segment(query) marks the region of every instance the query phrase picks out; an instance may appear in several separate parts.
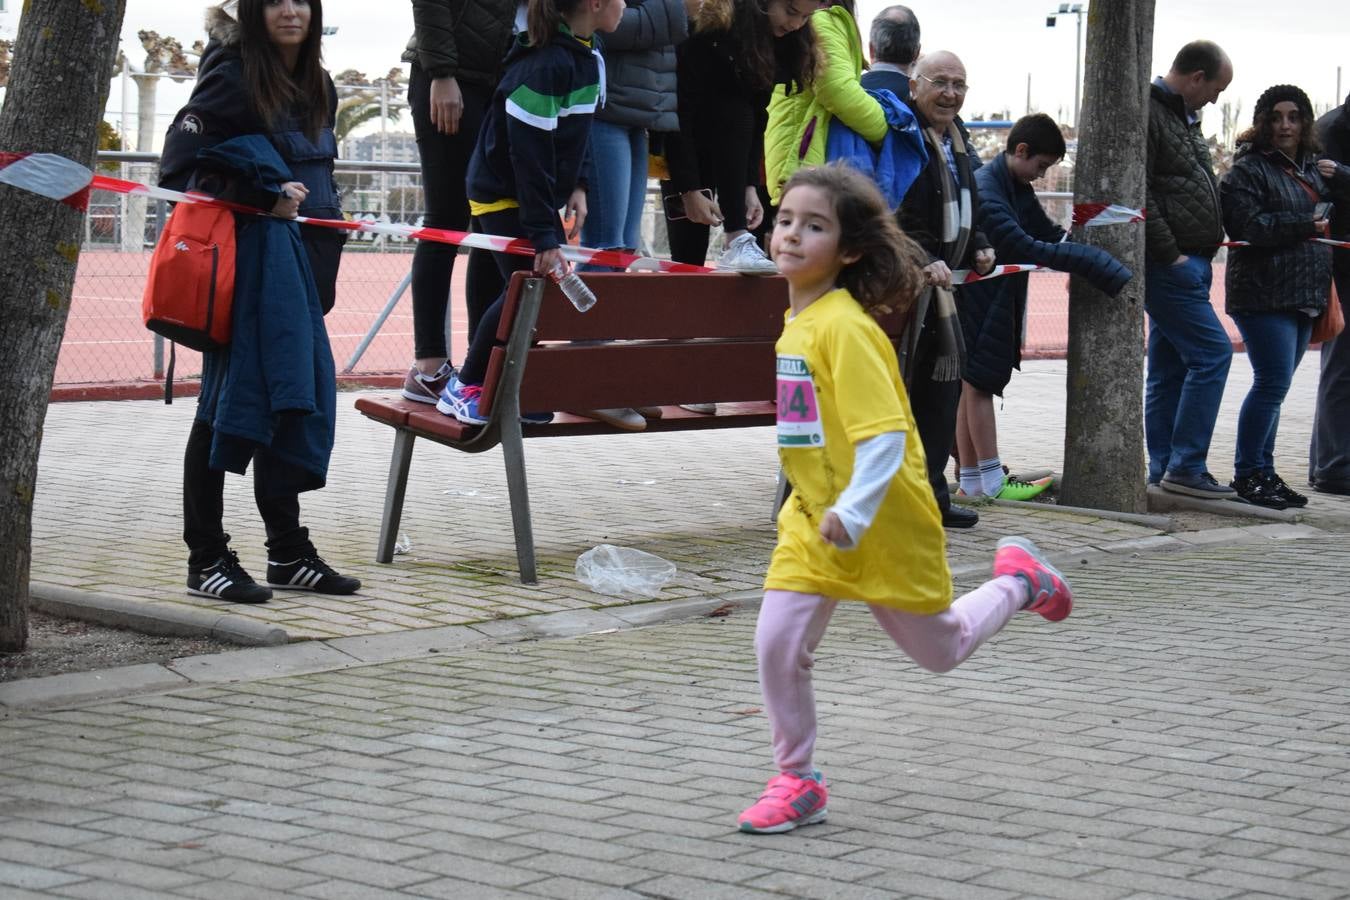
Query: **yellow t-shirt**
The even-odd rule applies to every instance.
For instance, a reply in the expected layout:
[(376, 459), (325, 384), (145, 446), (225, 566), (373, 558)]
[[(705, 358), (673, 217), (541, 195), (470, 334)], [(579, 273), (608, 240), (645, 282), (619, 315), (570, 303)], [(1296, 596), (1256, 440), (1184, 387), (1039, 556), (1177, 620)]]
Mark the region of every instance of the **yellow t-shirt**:
[[(831, 291), (788, 320), (777, 344), (777, 430), (780, 460), (794, 490), (778, 517), (778, 541), (766, 576), (765, 587), (868, 602), (922, 615), (945, 611), (953, 598), (940, 515), (927, 478), (924, 454), (900, 376), (894, 349), (884, 332), (845, 289)], [(905, 454), (873, 522), (854, 550), (843, 550), (825, 542), (819, 534), (820, 520), (848, 485), (852, 475), (855, 444), (886, 432), (906, 431)]]

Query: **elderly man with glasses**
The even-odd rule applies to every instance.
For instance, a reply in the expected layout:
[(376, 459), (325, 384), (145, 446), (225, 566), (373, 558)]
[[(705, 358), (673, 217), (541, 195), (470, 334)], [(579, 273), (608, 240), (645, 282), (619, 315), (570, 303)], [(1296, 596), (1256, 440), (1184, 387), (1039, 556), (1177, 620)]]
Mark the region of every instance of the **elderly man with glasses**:
[(929, 479), (946, 528), (968, 528), (979, 522), (976, 511), (951, 504), (945, 471), (955, 436), (964, 352), (951, 276), (952, 269), (974, 269), (982, 275), (994, 267), (995, 255), (988, 239), (971, 225), (978, 219), (978, 195), (973, 172), (981, 165), (959, 116), (968, 88), (965, 68), (958, 57), (944, 50), (920, 57), (910, 78), (911, 106), (923, 129), (929, 162), (909, 190), (897, 214), (900, 226), (925, 249), (931, 262), (925, 269), (928, 285), (915, 310), (917, 328), (911, 330), (906, 374), (912, 409), (927, 458)]

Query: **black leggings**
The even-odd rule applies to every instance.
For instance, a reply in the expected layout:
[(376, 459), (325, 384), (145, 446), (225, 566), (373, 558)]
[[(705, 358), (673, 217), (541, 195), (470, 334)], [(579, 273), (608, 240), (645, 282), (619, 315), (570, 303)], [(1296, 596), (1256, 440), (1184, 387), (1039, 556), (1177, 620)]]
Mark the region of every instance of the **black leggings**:
[[(430, 119), (430, 80), (417, 64), (412, 66), (408, 94), (420, 157), (426, 209), (424, 224), (428, 227), (467, 231), (470, 217), (466, 191), (467, 168), (492, 91), (484, 86), (460, 83), (464, 106), (457, 134), (447, 136), (436, 129)], [(413, 299), (415, 359), (447, 357), (446, 326), (451, 280), (458, 247), (431, 241), (419, 241), (414, 250), (411, 287)], [(487, 250), (470, 250), (465, 290), (469, 332), (472, 336), (483, 313), (502, 290), (498, 269)]]
[[(726, 104), (710, 104), (706, 110), (694, 110), (693, 132), (701, 187), (713, 189), (723, 217), (723, 228), (727, 233), (746, 229), (745, 189), (755, 181), (750, 176), (756, 119), (754, 107), (749, 101), (737, 98)], [(672, 261), (700, 265), (706, 261), (710, 227), (684, 219), (667, 222)], [(676, 192), (671, 182), (661, 182), (663, 196)]]
[[(194, 420), (185, 451), (183, 477), (184, 540), (189, 550), (189, 568), (197, 572), (219, 559), (227, 550), (230, 537), (223, 529), (223, 496), (225, 471), (210, 467), (210, 453), (214, 430), (208, 421)], [(266, 530), (269, 559), (285, 562), (316, 554), (307, 529), (300, 524), (298, 494), (265, 496), (258, 486), (271, 480), (258, 474), (278, 462), (269, 452), (260, 449), (252, 460), (255, 501)], [(315, 279), (317, 292), (325, 315), (332, 308), (339, 262), (345, 235), (317, 227), (302, 226), (301, 236)]]
[[(499, 344), (496, 338), (507, 285), (513, 272), (532, 270), (533, 256), (502, 253), (491, 253), (499, 271), (503, 287), (498, 297), (485, 312), (471, 336), (471, 342), (458, 376), (462, 384), (481, 385), (485, 378), (492, 349)], [(475, 233), (486, 233), (512, 237), (523, 237), (518, 208), (511, 208), (473, 217), (473, 229)]]

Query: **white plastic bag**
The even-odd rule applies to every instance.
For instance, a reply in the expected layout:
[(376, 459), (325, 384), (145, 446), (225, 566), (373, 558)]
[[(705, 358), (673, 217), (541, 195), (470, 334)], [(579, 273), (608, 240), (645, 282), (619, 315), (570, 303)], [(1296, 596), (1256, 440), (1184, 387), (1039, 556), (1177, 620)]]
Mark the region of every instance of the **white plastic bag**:
[(676, 565), (652, 554), (630, 548), (601, 544), (578, 556), (575, 568), (577, 580), (594, 592), (615, 596), (636, 595), (651, 598), (658, 596), (661, 588), (676, 575)]

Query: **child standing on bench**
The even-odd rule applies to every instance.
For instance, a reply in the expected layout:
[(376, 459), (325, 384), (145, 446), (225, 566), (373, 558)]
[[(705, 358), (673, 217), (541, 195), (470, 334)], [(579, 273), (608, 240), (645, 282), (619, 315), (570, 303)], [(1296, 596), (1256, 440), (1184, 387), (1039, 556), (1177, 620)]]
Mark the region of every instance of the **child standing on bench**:
[[(582, 176), (594, 110), (603, 100), (600, 66), (592, 38), (595, 32), (613, 32), (626, 9), (624, 0), (528, 0), (527, 27), (507, 54), (504, 74), (494, 94), (468, 166), (467, 187), (474, 232), (529, 239), (535, 250), (534, 257), (502, 253), (493, 254), (506, 283), (515, 271), (530, 270), (539, 276), (568, 265), (559, 247), (579, 230), (586, 217), (585, 185)], [(436, 409), (468, 424), (487, 424), (477, 408), (506, 292), (482, 315), (461, 369), (442, 390)], [(558, 210), (563, 207), (574, 220), (572, 234), (565, 234)], [(551, 414), (522, 417), (527, 421), (549, 421)]]
[(1066, 617), (1073, 606), (1068, 583), (1030, 541), (1015, 536), (1001, 539), (994, 557), (993, 580), (954, 601), (941, 520), (928, 480), (921, 441), (911, 439), (915, 427), (891, 342), (871, 314), (910, 305), (921, 286), (922, 251), (898, 229), (877, 188), (864, 176), (842, 165), (800, 169), (786, 183), (771, 242), (772, 256), (789, 284), (790, 311), (777, 347), (778, 454), (794, 489), (778, 518), (778, 542), (769, 566), (755, 640), (762, 691), (777, 772), (758, 801), (739, 816), (742, 832), (775, 833), (826, 820), (827, 782), (813, 762), (816, 722), (811, 676), (813, 654), (839, 601), (861, 601), (901, 650), (922, 667), (939, 673), (956, 667), (1023, 608), (1056, 622)]

